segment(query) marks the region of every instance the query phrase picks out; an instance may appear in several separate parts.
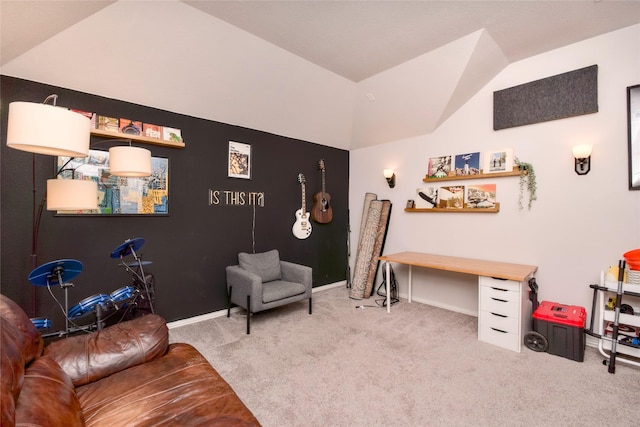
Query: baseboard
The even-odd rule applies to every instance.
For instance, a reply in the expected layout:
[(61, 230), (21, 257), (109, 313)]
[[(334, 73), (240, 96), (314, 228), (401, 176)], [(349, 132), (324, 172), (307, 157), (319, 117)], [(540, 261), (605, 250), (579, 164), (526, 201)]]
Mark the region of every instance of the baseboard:
[[(223, 309), (217, 311), (196, 316), (167, 323), (168, 330), (179, 327), (185, 326), (220, 317), (227, 315), (227, 309)], [(323, 291), (342, 286), (346, 286), (346, 280), (312, 288), (312, 293)], [(242, 310), (244, 310), (239, 307), (233, 307), (231, 310), (232, 313)]]

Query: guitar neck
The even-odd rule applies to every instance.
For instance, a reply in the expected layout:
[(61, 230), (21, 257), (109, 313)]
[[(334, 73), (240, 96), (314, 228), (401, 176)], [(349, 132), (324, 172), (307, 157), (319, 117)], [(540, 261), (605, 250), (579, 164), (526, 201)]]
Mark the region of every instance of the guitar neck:
[(325, 169), (323, 168), (321, 172), (322, 172), (322, 194), (323, 200), (325, 197)]
[(304, 182), (301, 182), (301, 202), (302, 200), (301, 210), (303, 217), (306, 213), (306, 210), (305, 205), (306, 207), (305, 194), (305, 186)]

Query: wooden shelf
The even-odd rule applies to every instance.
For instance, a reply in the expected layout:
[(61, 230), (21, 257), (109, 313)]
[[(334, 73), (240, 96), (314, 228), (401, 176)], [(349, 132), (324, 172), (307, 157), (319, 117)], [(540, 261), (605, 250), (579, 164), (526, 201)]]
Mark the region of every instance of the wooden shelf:
[(453, 208), (429, 208), (431, 209), (423, 208), (404, 208), (405, 212), (435, 212), (458, 213), (495, 213), (499, 212), (500, 208), (500, 203), (495, 203), (495, 208), (471, 208), (465, 207), (457, 209)]
[(454, 175), (441, 178), (435, 178), (425, 177), (422, 182), (436, 182), (451, 181), (460, 180), (481, 179), (485, 178), (486, 179), (505, 177), (518, 176), (520, 175), (520, 171), (518, 166), (514, 166), (512, 171), (508, 172), (502, 172), (486, 174), (483, 173), (475, 175)]
[(139, 135), (126, 134), (122, 133), (98, 129), (91, 129), (91, 135), (111, 139), (128, 139), (132, 141), (136, 141), (142, 143), (165, 146), (175, 148), (185, 148), (185, 143), (183, 142), (169, 141), (156, 138), (152, 138)]

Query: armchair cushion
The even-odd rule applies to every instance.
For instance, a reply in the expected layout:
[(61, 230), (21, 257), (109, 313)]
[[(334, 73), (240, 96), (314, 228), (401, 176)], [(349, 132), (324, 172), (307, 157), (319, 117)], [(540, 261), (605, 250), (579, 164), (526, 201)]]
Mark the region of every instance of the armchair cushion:
[(269, 303), (305, 293), (306, 289), (304, 284), (279, 280), (263, 284), (262, 297), (262, 303)]
[(276, 249), (262, 253), (252, 254), (241, 252), (238, 257), (240, 267), (244, 269), (260, 276), (263, 283), (282, 279), (281, 272), (279, 253), (277, 249)]

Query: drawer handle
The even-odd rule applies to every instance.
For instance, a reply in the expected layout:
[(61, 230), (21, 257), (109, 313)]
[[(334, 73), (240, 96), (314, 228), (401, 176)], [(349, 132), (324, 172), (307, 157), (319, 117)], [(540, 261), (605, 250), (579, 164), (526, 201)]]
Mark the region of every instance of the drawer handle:
[(504, 318), (507, 318), (508, 316), (492, 312), (490, 312), (492, 315)]
[(498, 329), (491, 327), (491, 329), (497, 332), (504, 333), (506, 334), (507, 332), (503, 330)]
[(500, 299), (492, 297), (491, 298), (492, 300), (505, 303), (509, 301), (501, 299)]
[(508, 291), (509, 290), (500, 288), (492, 287), (490, 288), (497, 291), (508, 292)]
[(509, 279), (504, 278), (494, 277), (490, 277), (495, 280), (500, 280), (505, 281)]

